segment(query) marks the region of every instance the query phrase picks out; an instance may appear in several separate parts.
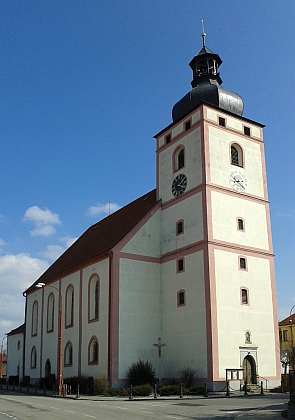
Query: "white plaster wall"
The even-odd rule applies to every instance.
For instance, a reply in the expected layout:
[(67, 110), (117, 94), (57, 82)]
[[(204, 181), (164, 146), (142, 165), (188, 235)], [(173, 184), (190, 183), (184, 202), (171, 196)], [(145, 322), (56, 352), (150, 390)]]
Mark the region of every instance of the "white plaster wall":
[[(220, 377), (224, 377), (226, 368), (240, 367), (242, 362), (239, 347), (248, 347), (251, 353), (253, 347), (257, 347), (258, 374), (264, 377), (276, 376), (276, 351), (275, 344), (277, 340), (274, 334), (274, 320), (273, 316), (270, 269), (269, 260), (255, 256), (247, 256), (248, 271), (237, 270), (239, 253), (214, 250), (215, 265), (216, 299), (218, 342), (219, 372)], [(248, 288), (250, 305), (241, 305), (240, 290), (241, 286)], [(249, 345), (245, 344), (245, 330), (251, 331), (252, 341)]]
[[(14, 376), (19, 375), (22, 379), (23, 369), (23, 353), (24, 347), (23, 349), (24, 341), (23, 339), (24, 337), (22, 333), (21, 334), (9, 335), (7, 337), (7, 373), (6, 371), (7, 378), (10, 376)], [(20, 342), (20, 345), (18, 349), (18, 342)]]
[[(193, 129), (176, 142), (171, 144), (170, 146), (159, 152), (159, 197), (165, 202), (174, 198), (171, 188), (174, 178), (180, 173), (185, 173), (188, 181), (186, 192), (202, 183), (202, 171), (201, 148), (201, 130), (199, 126), (195, 129)], [(182, 144), (185, 148), (185, 166), (178, 171), (174, 172), (173, 167), (173, 159), (172, 161), (173, 152)]]
[[(82, 337), (81, 358), (82, 362), (81, 373), (91, 375), (93, 376), (102, 375), (107, 377), (108, 347), (108, 321), (109, 299), (109, 258), (104, 259), (91, 265), (83, 269), (82, 294)], [(92, 274), (97, 274), (100, 279), (99, 317), (99, 320), (94, 322), (88, 322), (88, 283)], [(92, 336), (96, 336), (99, 344), (99, 365), (88, 365), (88, 347)]]
[[(162, 253), (165, 254), (197, 242), (204, 238), (203, 228), (202, 193), (200, 192), (188, 198), (184, 201), (177, 202), (172, 206), (162, 211)], [(184, 221), (184, 234), (176, 235), (176, 222), (182, 218)]]
[[(223, 186), (227, 188), (231, 188), (229, 182), (229, 175), (232, 170), (240, 170), (246, 176), (248, 184), (246, 192), (259, 197), (264, 197), (264, 184), (262, 168), (262, 160), (260, 144), (253, 141), (247, 137), (242, 137), (221, 129), (220, 127), (208, 126), (209, 140), (210, 172), (211, 183)], [(230, 156), (230, 146), (232, 142), (236, 142), (243, 148), (244, 154), (244, 167), (240, 168), (234, 165), (231, 165)]]
[(161, 211), (159, 208), (152, 216), (144, 225), (143, 227), (139, 229), (126, 245), (122, 248), (122, 252), (130, 253), (140, 255), (155, 257), (161, 257), (161, 232), (160, 225), (161, 215)]
[[(166, 345), (162, 350), (163, 377), (168, 378), (175, 378), (179, 377), (179, 370), (188, 366), (196, 371), (196, 378), (203, 378), (207, 376), (207, 349), (206, 326), (204, 275), (203, 251), (199, 251), (185, 256), (185, 272), (179, 273), (176, 272), (176, 259), (163, 264), (162, 271), (163, 286), (162, 293), (162, 307), (163, 327), (162, 340)], [(182, 289), (185, 290), (186, 302), (185, 306), (177, 307), (177, 292)]]
[(157, 350), (153, 345), (161, 334), (161, 306), (160, 264), (120, 258), (119, 312), (119, 379), (126, 379), (129, 367), (140, 359), (152, 361), (155, 368), (157, 367), (157, 359), (158, 355)]
[[(259, 202), (246, 200), (238, 194), (236, 196), (228, 195), (215, 191), (211, 191), (212, 215), (212, 221), (213, 239), (242, 245), (267, 250), (269, 250), (269, 244), (267, 226), (266, 220), (267, 220), (266, 208), (264, 204)], [(245, 231), (238, 231), (237, 226), (237, 218), (242, 218), (244, 221)]]

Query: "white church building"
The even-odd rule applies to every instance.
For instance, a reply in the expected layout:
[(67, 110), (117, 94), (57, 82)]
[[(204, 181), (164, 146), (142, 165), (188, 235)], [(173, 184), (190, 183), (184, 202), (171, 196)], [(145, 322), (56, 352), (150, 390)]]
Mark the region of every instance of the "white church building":
[[(8, 375), (17, 375), (17, 357), (22, 356), (18, 363), (22, 368), (19, 376), (29, 375), (34, 382), (51, 374), (58, 375), (60, 361), (63, 377), (82, 375), (105, 375), (112, 386), (126, 386), (128, 368), (140, 359), (151, 361), (162, 383), (177, 378), (181, 369), (188, 366), (195, 371), (196, 382), (218, 389), (228, 380), (252, 383), (268, 380), (268, 387), (277, 386), (280, 381), (279, 343), (274, 266), (264, 150), (263, 125), (242, 116), (243, 102), (240, 96), (222, 88), (219, 67), (222, 62), (219, 56), (208, 49), (203, 41), (203, 47), (190, 63), (193, 72), (192, 89), (173, 107), (171, 124), (156, 135), (156, 188), (92, 226), (43, 273), (26, 291), (25, 326), (8, 334)], [(59, 321), (62, 325), (62, 362), (59, 356)], [(40, 283), (45, 287), (37, 288)]]

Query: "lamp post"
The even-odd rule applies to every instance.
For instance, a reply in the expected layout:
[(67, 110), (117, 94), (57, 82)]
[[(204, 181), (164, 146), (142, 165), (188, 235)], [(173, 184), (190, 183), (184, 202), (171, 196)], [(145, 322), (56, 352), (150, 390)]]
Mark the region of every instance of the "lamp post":
[[(47, 286), (53, 288), (59, 293), (60, 300), (59, 305), (59, 314), (58, 333), (58, 337), (59, 335), (58, 342), (58, 349), (59, 347), (58, 354), (58, 395), (61, 396), (62, 394), (62, 356), (63, 358), (62, 351), (62, 295), (60, 291), (57, 287), (50, 285)], [(35, 286), (42, 289), (45, 285), (45, 283), (39, 283)]]
[(293, 370), (295, 362), (294, 359), (295, 355), (294, 353), (294, 349), (293, 344), (294, 346), (293, 339), (293, 327), (292, 312), (295, 307), (295, 305), (293, 305), (290, 310), (290, 319), (289, 319), (291, 331), (291, 357), (290, 364), (292, 367)]

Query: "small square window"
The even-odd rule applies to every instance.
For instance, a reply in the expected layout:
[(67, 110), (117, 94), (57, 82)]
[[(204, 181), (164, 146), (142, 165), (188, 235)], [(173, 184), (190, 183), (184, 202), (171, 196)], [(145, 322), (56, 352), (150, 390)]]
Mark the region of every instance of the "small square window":
[(225, 118), (221, 117), (219, 117), (219, 125), (225, 127)]
[(189, 120), (185, 122), (185, 131), (188, 131), (191, 127), (191, 120)]
[(166, 144), (170, 143), (171, 141), (171, 134), (169, 134), (165, 136), (165, 140)]
[(184, 259), (182, 258), (180, 259), (178, 259), (177, 262), (177, 272), (183, 272), (184, 270)]
[(250, 127), (244, 126), (244, 134), (248, 136), (250, 136)]
[(178, 235), (183, 233), (184, 231), (184, 225), (183, 220), (179, 221), (178, 221), (176, 225), (176, 234)]

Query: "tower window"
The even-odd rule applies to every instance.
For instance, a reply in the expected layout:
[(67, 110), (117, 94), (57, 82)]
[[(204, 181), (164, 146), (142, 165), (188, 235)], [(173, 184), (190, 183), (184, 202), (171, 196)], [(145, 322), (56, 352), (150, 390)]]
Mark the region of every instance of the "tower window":
[(181, 258), (177, 260), (177, 272), (183, 272), (184, 270), (184, 260), (185, 259)]
[(225, 127), (226, 123), (225, 125), (225, 118), (221, 117), (219, 117), (219, 125)]
[(165, 143), (167, 144), (171, 142), (171, 133), (169, 133), (169, 134), (165, 136)]
[(249, 304), (249, 300), (248, 291), (246, 288), (242, 288), (241, 291), (241, 303), (245, 305), (248, 305)]
[(247, 266), (246, 268), (246, 258), (242, 257), (240, 257), (239, 260), (239, 266), (241, 270), (246, 270)]
[(243, 165), (243, 153), (241, 147), (237, 144), (232, 144), (231, 147), (231, 164), (234, 165), (242, 167)]
[(250, 136), (251, 132), (250, 134), (250, 127), (244, 126), (244, 133), (246, 136)]
[(246, 331), (245, 334), (245, 343), (247, 344), (251, 344), (251, 333), (250, 331)]
[(244, 220), (240, 218), (238, 218), (237, 221), (238, 230), (240, 231), (244, 231)]
[(179, 220), (176, 224), (176, 235), (179, 235), (183, 233), (184, 231), (184, 222), (183, 220)]
[(176, 171), (184, 167), (185, 161), (184, 148), (182, 147), (178, 147), (174, 154), (174, 170)]
[(185, 122), (185, 131), (188, 131), (191, 127), (191, 120), (189, 120)]
[(181, 290), (177, 292), (177, 304), (178, 308), (180, 306), (185, 306), (186, 302), (185, 301), (185, 291), (183, 290)]
[(36, 348), (34, 345), (31, 351), (31, 368), (34, 369), (37, 367), (37, 355)]

